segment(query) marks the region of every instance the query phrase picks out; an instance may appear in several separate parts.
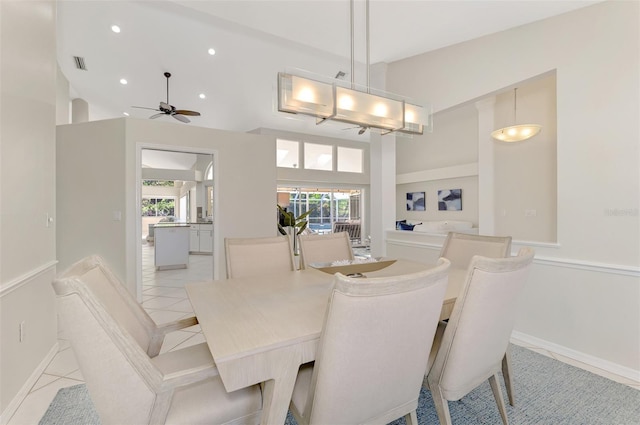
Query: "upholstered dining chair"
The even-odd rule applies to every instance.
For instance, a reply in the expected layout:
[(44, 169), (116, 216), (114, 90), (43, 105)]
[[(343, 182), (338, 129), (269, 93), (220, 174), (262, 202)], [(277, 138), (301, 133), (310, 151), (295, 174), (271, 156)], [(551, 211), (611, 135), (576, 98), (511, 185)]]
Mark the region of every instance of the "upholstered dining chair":
[(91, 398), (103, 425), (140, 424), (196, 424), (201, 423), (232, 424), (259, 423), (262, 406), (261, 392), (258, 385), (228, 394), (225, 390), (206, 343), (199, 344), (151, 357), (139, 342), (145, 332), (136, 326), (128, 327), (124, 323), (136, 322), (131, 314), (122, 314), (122, 305), (118, 295), (109, 289), (110, 285), (99, 262), (90, 259), (54, 281), (60, 326), (71, 345)]
[(429, 362), (429, 370), (423, 382), (431, 391), (441, 425), (451, 424), (448, 402), (460, 399), (488, 379), (504, 424), (509, 425), (503, 398), (497, 378), (503, 359), (508, 348), (516, 314), (516, 301), (525, 284), (535, 252), (529, 248), (522, 248), (517, 257), (503, 258), (491, 258), (474, 256), (470, 263), (465, 282), (448, 323), (439, 325)]
[(306, 268), (309, 264), (316, 263), (330, 262), (338, 260), (353, 260), (354, 256), (351, 245), (349, 233), (345, 232), (336, 232), (338, 233), (300, 235), (299, 239), (301, 259), (301, 269)]
[(385, 424), (404, 416), (408, 424), (417, 425), (416, 411), (421, 384), (438, 321), (448, 278), (449, 260), (440, 259), (437, 266), (423, 272), (384, 278), (350, 278), (338, 273), (334, 278), (334, 288), (330, 296), (315, 362), (301, 366), (293, 392), (290, 409), (298, 424)]
[(157, 325), (144, 309), (133, 297), (121, 281), (111, 270), (101, 257), (93, 254), (75, 263), (60, 275), (61, 278), (82, 276), (84, 282), (90, 290), (102, 299), (112, 316), (136, 341), (145, 352), (151, 357), (155, 357), (160, 353), (164, 338), (167, 333), (198, 324), (197, 318), (193, 316)]
[(509, 236), (490, 236), (469, 234), (453, 232), (449, 232), (441, 249), (440, 256), (451, 260), (451, 267), (455, 267), (467, 269), (472, 257), (476, 255), (493, 258), (502, 258), (510, 256), (511, 244), (512, 238)]
[(274, 273), (285, 271), (291, 271), (295, 270), (295, 265), (292, 248), (288, 236), (284, 235), (282, 236), (251, 238), (225, 238), (225, 243), (227, 274), (228, 278), (248, 277)]
[[(496, 236), (478, 235), (453, 232), (449, 232), (441, 249), (440, 256), (450, 260), (452, 269), (462, 269), (467, 270), (473, 256), (478, 255), (491, 258), (505, 258), (511, 256), (511, 246), (512, 238), (509, 236)], [(509, 348), (504, 356), (502, 366), (503, 376), (507, 390), (507, 393), (510, 405), (515, 405), (515, 392), (512, 379), (511, 366), (511, 356)]]

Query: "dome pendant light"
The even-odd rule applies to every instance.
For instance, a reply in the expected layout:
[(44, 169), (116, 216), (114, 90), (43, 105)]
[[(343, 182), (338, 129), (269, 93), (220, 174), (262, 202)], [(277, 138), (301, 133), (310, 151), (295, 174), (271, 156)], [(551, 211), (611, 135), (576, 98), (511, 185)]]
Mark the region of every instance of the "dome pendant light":
[[(523, 141), (532, 137), (539, 133), (541, 129), (541, 126), (537, 124), (517, 124), (512, 126), (501, 128), (492, 132), (491, 135), (495, 140), (506, 142), (516, 142)], [(517, 96), (517, 88), (514, 88), (514, 123), (517, 122), (516, 110)]]

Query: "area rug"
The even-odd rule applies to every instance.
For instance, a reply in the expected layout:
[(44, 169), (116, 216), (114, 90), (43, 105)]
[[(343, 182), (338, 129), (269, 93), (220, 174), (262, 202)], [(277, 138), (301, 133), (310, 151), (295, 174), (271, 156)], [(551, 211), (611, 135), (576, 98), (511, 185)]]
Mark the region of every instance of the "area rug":
[(90, 425), (94, 424), (99, 425), (100, 421), (88, 392), (85, 384), (80, 384), (60, 389), (46, 411), (38, 425)]
[[(516, 397), (516, 407), (506, 406), (511, 425), (638, 425), (640, 416), (640, 391), (514, 345), (512, 349), (512, 364)], [(81, 385), (60, 389), (38, 425), (100, 425), (99, 421), (85, 385)], [(449, 403), (453, 425), (475, 425), (479, 424), (498, 425), (502, 423), (488, 382), (481, 385), (459, 401)], [(422, 388), (417, 415), (419, 424), (439, 424), (430, 392)], [(284, 425), (298, 425), (290, 413)], [(404, 425), (404, 419), (399, 419), (391, 425)], [(507, 396), (503, 385), (503, 394)]]

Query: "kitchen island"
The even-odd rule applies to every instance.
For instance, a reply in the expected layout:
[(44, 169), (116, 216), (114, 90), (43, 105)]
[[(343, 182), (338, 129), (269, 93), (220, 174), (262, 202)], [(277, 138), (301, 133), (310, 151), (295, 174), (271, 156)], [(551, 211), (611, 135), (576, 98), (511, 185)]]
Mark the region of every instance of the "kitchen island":
[(181, 268), (187, 268), (189, 261), (190, 237), (191, 225), (184, 223), (167, 223), (154, 226), (154, 242), (155, 246), (154, 263), (157, 270)]

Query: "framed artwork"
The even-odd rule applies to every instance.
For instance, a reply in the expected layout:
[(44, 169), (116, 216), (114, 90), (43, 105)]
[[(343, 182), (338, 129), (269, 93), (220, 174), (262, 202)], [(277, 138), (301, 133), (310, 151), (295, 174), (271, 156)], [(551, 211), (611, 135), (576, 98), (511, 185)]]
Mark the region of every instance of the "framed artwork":
[(438, 210), (443, 211), (458, 211), (462, 210), (462, 189), (450, 189), (448, 190), (438, 190)]
[(408, 192), (406, 195), (406, 205), (407, 211), (425, 211), (426, 202), (425, 197), (425, 192)]

